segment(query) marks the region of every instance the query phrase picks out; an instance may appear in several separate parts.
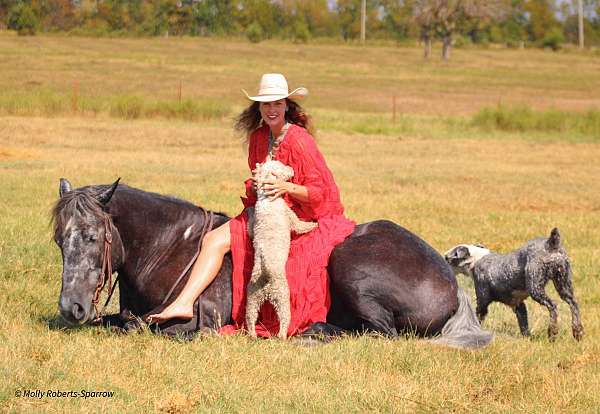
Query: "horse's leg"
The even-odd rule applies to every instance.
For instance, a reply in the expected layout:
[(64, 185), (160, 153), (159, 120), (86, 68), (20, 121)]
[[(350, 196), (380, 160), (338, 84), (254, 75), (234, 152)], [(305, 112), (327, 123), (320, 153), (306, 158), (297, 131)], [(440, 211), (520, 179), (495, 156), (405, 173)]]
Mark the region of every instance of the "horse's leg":
[(343, 335), (347, 333), (348, 331), (332, 324), (328, 323), (321, 322), (317, 322), (312, 324), (309, 328), (300, 334), (300, 336), (313, 337), (325, 337), (323, 338), (332, 337), (338, 337)]

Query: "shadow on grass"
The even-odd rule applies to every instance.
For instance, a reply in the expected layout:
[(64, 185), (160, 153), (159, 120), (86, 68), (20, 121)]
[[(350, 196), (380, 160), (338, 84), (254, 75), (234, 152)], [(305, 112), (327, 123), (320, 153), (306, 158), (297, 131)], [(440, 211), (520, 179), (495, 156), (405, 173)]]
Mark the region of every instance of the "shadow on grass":
[(51, 314), (49, 315), (43, 315), (38, 317), (38, 322), (43, 324), (47, 326), (51, 331), (77, 331), (87, 327), (87, 326), (83, 325), (79, 326), (74, 326), (70, 325), (58, 314)]
[(38, 322), (47, 326), (52, 331), (76, 332), (87, 331), (100, 328), (102, 330), (106, 330), (109, 332), (114, 332), (114, 328), (117, 328), (118, 315), (107, 315), (102, 325), (98, 324), (92, 324), (88, 323), (81, 325), (71, 325), (64, 320), (59, 314), (51, 314), (49, 315), (42, 315), (37, 318)]

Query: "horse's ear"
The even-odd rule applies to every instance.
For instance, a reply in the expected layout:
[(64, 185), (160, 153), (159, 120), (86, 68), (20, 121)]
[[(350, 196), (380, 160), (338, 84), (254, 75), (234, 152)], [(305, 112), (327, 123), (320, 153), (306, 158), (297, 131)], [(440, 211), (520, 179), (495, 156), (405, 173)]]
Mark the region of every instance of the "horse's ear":
[(118, 185), (121, 178), (119, 177), (108, 189), (100, 193), (97, 197), (98, 201), (102, 204), (105, 205), (109, 202), (113, 195)]
[(59, 191), (59, 195), (61, 198), (67, 193), (73, 190), (70, 182), (66, 179), (64, 178), (60, 178)]

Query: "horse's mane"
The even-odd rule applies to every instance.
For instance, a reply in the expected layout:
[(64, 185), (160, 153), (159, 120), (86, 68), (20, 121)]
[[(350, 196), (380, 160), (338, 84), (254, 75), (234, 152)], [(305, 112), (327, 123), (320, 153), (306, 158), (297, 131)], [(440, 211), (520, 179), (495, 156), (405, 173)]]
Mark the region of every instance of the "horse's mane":
[(99, 186), (92, 186), (76, 189), (63, 194), (55, 204), (51, 213), (51, 222), (53, 225), (54, 234), (63, 229), (69, 219), (76, 215), (87, 216), (91, 215), (101, 222), (109, 215), (103, 209), (101, 204), (97, 198), (101, 191), (106, 189), (107, 186)]
[[(55, 204), (51, 213), (51, 221), (53, 225), (54, 234), (63, 229), (69, 219), (76, 215), (88, 216), (91, 215), (101, 222), (110, 214), (104, 211), (102, 204), (98, 200), (98, 196), (111, 185), (94, 185), (75, 189), (64, 194)], [(182, 199), (171, 196), (150, 192), (131, 187), (124, 184), (119, 184), (117, 191), (122, 192), (129, 192), (144, 196), (148, 196), (154, 201), (168, 202), (182, 207), (191, 208), (202, 208)], [(227, 219), (227, 215), (221, 212), (213, 212), (217, 215)]]

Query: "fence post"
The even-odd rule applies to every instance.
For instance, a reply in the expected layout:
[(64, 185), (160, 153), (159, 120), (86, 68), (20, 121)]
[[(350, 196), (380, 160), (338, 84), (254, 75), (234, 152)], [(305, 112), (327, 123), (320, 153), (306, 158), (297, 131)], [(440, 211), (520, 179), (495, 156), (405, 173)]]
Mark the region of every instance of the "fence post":
[(180, 105), (181, 105), (182, 99), (182, 82), (180, 79), (179, 83), (178, 94), (178, 100)]
[(392, 121), (394, 125), (396, 122), (396, 95), (393, 95), (392, 98)]

